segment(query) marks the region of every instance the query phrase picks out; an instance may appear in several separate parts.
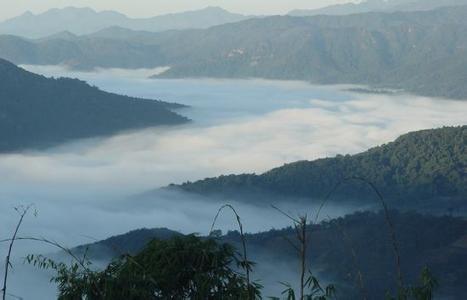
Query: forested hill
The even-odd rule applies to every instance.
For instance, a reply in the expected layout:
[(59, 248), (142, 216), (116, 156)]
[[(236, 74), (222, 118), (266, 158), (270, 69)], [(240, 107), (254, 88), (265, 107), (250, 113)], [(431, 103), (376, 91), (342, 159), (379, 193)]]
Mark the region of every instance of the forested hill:
[(125, 130), (161, 125), (172, 125), (184, 123), (189, 120), (169, 110), (182, 106), (153, 100), (132, 98), (105, 92), (76, 79), (61, 78), (57, 79), (48, 78), (28, 72), (0, 58), (0, 152), (8, 152), (38, 147), (45, 147), (50, 146), (73, 139), (110, 135)]
[[(285, 165), (260, 175), (250, 174), (223, 176), (201, 180), (193, 183), (189, 182), (171, 188), (204, 195), (221, 195), (268, 194), (306, 198), (324, 198), (339, 182), (352, 177), (361, 177), (373, 183), (387, 199), (398, 199), (412, 203), (416, 200), (447, 198), (463, 201), (467, 200), (467, 126), (461, 126), (419, 131), (407, 134), (400, 137), (393, 142), (377, 147), (356, 155), (339, 156), (332, 158), (319, 159), (314, 161), (301, 161)], [(351, 180), (341, 185), (334, 193), (335, 198), (360, 200), (375, 196), (365, 183), (355, 180)]]

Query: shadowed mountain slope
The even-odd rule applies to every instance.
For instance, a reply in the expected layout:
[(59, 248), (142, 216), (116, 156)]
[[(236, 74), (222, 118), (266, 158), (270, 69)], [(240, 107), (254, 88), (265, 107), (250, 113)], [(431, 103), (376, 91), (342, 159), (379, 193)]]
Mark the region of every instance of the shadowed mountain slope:
[(0, 58), (0, 152), (9, 152), (31, 148), (39, 148), (51, 146), (74, 139), (111, 135), (121, 131), (163, 125), (173, 125), (185, 123), (187, 119), (170, 110), (183, 107), (180, 105), (145, 99), (140, 99), (104, 92), (79, 80), (64, 78), (48, 78), (28, 72)]

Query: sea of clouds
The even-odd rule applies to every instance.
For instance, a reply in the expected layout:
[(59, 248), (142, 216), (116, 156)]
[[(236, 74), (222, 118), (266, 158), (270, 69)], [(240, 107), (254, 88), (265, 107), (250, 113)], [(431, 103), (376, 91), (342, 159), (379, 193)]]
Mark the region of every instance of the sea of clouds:
[[(394, 95), (357, 94), (345, 91), (343, 86), (314, 86), (307, 83), (258, 80), (213, 80), (209, 79), (165, 80), (145, 79), (155, 70), (141, 70), (134, 72), (119, 70), (103, 70), (93, 73), (73, 73), (57, 67), (24, 66), (29, 70), (51, 76), (68, 76), (80, 78), (105, 90), (135, 96), (186, 104), (192, 107), (178, 111), (194, 120), (190, 124), (169, 128), (154, 128), (122, 134), (107, 138), (76, 141), (47, 150), (0, 155), (0, 238), (6, 238), (12, 231), (18, 218), (13, 208), (18, 205), (33, 203), (38, 213), (36, 217), (29, 214), (20, 232), (21, 236), (44, 236), (71, 247), (142, 227), (166, 227), (186, 233), (197, 232), (204, 234), (208, 232), (213, 217), (221, 204), (188, 197), (147, 199), (139, 201), (131, 196), (172, 183), (180, 183), (223, 174), (262, 172), (289, 162), (333, 156), (337, 154), (353, 154), (390, 141), (409, 131), (467, 123), (467, 102), (428, 98), (402, 94)], [(247, 230), (252, 232), (290, 225), (275, 210), (236, 203)], [(19, 241), (15, 251), (17, 261), (32, 250), (46, 252), (55, 250), (48, 247)], [(234, 229), (233, 218), (224, 215), (217, 226), (223, 230)], [(334, 216), (350, 212), (346, 207), (330, 207), (324, 214)], [(290, 213), (308, 211), (315, 207), (287, 207)], [(11, 279), (22, 277), (19, 270)]]

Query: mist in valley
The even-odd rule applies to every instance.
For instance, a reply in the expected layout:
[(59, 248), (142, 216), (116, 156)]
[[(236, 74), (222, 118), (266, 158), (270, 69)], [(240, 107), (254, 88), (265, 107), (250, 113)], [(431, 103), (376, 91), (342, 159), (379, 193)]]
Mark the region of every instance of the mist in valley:
[[(175, 183), (181, 183), (225, 174), (260, 173), (284, 164), (300, 160), (310, 160), (342, 154), (353, 154), (390, 141), (407, 132), (421, 129), (466, 124), (467, 102), (428, 98), (404, 94), (390, 95), (359, 94), (346, 91), (347, 86), (314, 86), (304, 82), (292, 82), (257, 80), (215, 80), (211, 79), (161, 80), (146, 79), (157, 70), (126, 71), (122, 70), (103, 70), (93, 73), (72, 72), (56, 67), (23, 66), (29, 70), (49, 76), (77, 77), (110, 92), (185, 104), (191, 106), (178, 111), (193, 121), (186, 125), (167, 128), (153, 128), (120, 134), (112, 137), (77, 141), (46, 150), (0, 155), (0, 209), (3, 213), (0, 224), (2, 238), (10, 235), (18, 219), (13, 208), (18, 205), (34, 204), (38, 216), (27, 215), (19, 236), (45, 237), (70, 247), (99, 240), (137, 228), (165, 227), (185, 233), (208, 234), (214, 216), (221, 205), (228, 202), (234, 205), (241, 216), (247, 233), (291, 226), (290, 221), (268, 206), (250, 205), (246, 202), (238, 203), (230, 199), (208, 199), (187, 194), (143, 193)], [(32, 252), (51, 253), (57, 250), (37, 243), (17, 242), (14, 253), (15, 259), (11, 280), (10, 293), (34, 300), (37, 293), (54, 295), (54, 287), (48, 283), (46, 273), (22, 264), (22, 257)], [(330, 217), (341, 216), (359, 208), (328, 205), (321, 215)], [(308, 205), (282, 205), (291, 214), (305, 213), (314, 214), (319, 203)], [(236, 229), (233, 217), (226, 214), (219, 219), (217, 227), (225, 232)], [(293, 263), (291, 268), (284, 267), (276, 280), (282, 280), (294, 271)], [(25, 292), (23, 283), (36, 281), (41, 283), (29, 285), (35, 288)], [(266, 263), (260, 274), (271, 273)], [(276, 198), (274, 204), (281, 207), (281, 199)], [(0, 247), (4, 254), (6, 244)]]

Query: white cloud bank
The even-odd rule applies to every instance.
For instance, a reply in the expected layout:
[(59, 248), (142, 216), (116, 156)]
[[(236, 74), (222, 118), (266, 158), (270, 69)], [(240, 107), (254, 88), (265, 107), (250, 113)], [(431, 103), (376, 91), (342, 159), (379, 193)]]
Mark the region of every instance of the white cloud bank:
[(330, 102), (319, 100), (310, 100), (310, 108), (281, 109), (264, 115), (245, 118), (225, 124), (202, 127), (189, 125), (170, 129), (151, 129), (125, 134), (102, 140), (89, 140), (65, 145), (46, 152), (0, 155), (0, 176), (6, 179), (1, 183), (45, 185), (86, 186), (106, 189), (113, 188), (126, 192), (136, 192), (175, 182), (180, 182), (228, 173), (261, 172), (288, 162), (305, 159), (313, 159), (341, 154), (355, 153), (392, 140), (409, 131), (451, 125), (460, 125), (466, 123), (467, 103), (414, 97), (360, 96), (356, 99), (343, 102)]

